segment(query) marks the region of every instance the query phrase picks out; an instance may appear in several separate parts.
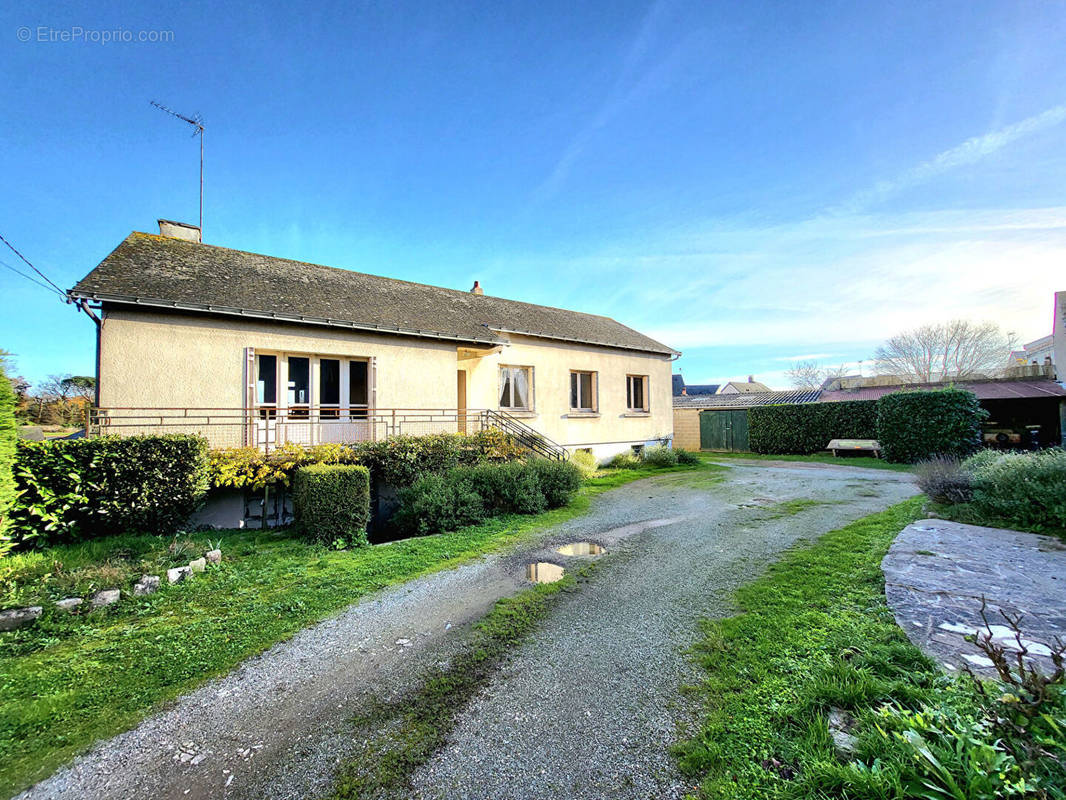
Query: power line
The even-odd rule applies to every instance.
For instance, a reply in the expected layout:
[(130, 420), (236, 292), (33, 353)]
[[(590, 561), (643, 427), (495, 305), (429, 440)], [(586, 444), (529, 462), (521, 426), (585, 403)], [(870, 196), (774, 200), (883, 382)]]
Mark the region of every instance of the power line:
[[(2, 260), (0, 260), (0, 265), (21, 276), (41, 287), (51, 292), (58, 292), (55, 288), (14, 267)], [(65, 293), (59, 292), (60, 296), (66, 299)]]
[(67, 293), (53, 282), (42, 272), (36, 267), (9, 242), (0, 233), (0, 240), (27, 265), (65, 298)]

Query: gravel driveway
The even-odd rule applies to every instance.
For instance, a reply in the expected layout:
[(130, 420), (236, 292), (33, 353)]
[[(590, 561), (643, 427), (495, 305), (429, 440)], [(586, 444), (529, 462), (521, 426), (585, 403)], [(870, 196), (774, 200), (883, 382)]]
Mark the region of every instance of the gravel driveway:
[[(130, 731), (102, 744), (19, 797), (91, 800), (110, 798), (307, 798), (327, 792), (335, 765), (354, 750), (347, 721), (365, 706), (369, 696), (393, 697), (409, 688), (426, 667), (447, 658), (465, 642), (468, 624), (486, 613), (495, 600), (523, 588), (529, 561), (547, 560), (568, 567), (584, 560), (557, 554), (553, 547), (568, 541), (589, 540), (605, 546), (600, 569), (580, 591), (564, 595), (546, 621), (461, 715), (446, 747), (415, 775), (415, 796), (425, 798), (678, 798), (686, 790), (667, 751), (687, 717), (679, 687), (696, 678), (684, 651), (697, 639), (699, 618), (729, 614), (729, 593), (755, 576), (786, 547), (898, 502), (916, 491), (908, 475), (885, 471), (807, 465), (733, 462), (724, 482), (711, 485), (700, 472), (672, 473), (634, 483), (597, 497), (590, 513), (545, 532), (519, 552), (489, 557), (389, 589), (282, 643), (225, 676), (184, 697)], [(808, 499), (817, 504), (789, 514), (781, 502)]]

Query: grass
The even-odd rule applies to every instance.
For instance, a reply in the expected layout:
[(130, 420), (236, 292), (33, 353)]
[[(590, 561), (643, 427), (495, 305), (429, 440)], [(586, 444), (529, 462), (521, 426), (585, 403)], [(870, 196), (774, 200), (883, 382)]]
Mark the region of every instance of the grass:
[(899, 772), (884, 740), (864, 733), (860, 740), (860, 764), (841, 762), (836, 756), (825, 725), (829, 707), (844, 708), (865, 719), (875, 706), (891, 701), (910, 706), (927, 697), (938, 677), (933, 665), (903, 636), (885, 603), (880, 562), (897, 532), (921, 515), (922, 499), (918, 497), (824, 535), (812, 545), (793, 549), (761, 578), (738, 591), (736, 600), (743, 614), (706, 624), (696, 652), (707, 678), (694, 689), (704, 713), (699, 733), (676, 749), (684, 773), (700, 781), (700, 798), (763, 798), (806, 797), (873, 798), (902, 797)]
[(734, 459), (778, 461), (828, 464), (842, 466), (862, 467), (903, 472), (908, 472), (912, 470), (912, 465), (891, 463), (871, 456), (834, 456), (829, 453), (818, 453), (810, 455), (772, 455), (753, 453), (701, 451), (698, 455), (706, 461), (714, 461)]
[(926, 505), (926, 511), (930, 512), (940, 518), (966, 524), (987, 527), (1000, 528), (1021, 531), (1056, 537), (1066, 542), (1066, 528), (1049, 525), (1027, 525), (1016, 520), (988, 514), (973, 503), (967, 503), (948, 504), (929, 501)]
[(385, 798), (405, 798), (410, 796), (410, 776), (442, 747), (454, 725), (456, 714), (492, 676), (508, 652), (530, 634), (548, 612), (559, 592), (570, 590), (593, 569), (595, 565), (587, 565), (576, 576), (568, 574), (556, 583), (538, 585), (515, 596), (498, 601), (492, 611), (476, 625), (471, 641), (448, 665), (431, 673), (417, 690), (399, 700), (378, 706), (356, 720), (357, 738), (365, 739), (359, 756), (349, 759), (340, 769), (332, 797), (336, 800), (355, 800), (366, 797)]
[[(287, 531), (226, 531), (171, 540), (150, 536), (117, 536), (12, 555), (0, 561), (0, 608), (41, 604), (45, 612), (35, 624), (16, 632), (0, 633), (0, 796), (8, 796), (43, 778), (96, 741), (130, 728), (163, 703), (190, 690), (306, 627), (335, 613), (372, 592), (513, 545), (543, 529), (587, 512), (593, 496), (631, 481), (676, 470), (644, 469), (600, 472), (590, 478), (568, 506), (531, 517), (504, 516), (458, 531), (347, 551), (335, 551), (307, 543)], [(142, 573), (163, 574), (167, 567), (189, 562), (220, 541), (224, 562), (182, 584), (164, 587), (155, 595), (140, 597), (125, 594), (118, 606), (74, 616), (56, 609), (54, 601), (69, 596), (87, 596), (97, 589), (117, 587), (127, 591)]]

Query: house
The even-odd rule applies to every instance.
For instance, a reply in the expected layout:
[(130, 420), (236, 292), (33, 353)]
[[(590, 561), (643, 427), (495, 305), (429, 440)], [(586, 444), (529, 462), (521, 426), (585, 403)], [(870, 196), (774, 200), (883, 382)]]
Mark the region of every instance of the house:
[(203, 244), (196, 227), (160, 220), (160, 235), (134, 232), (68, 293), (72, 301), (98, 310), (98, 408), (93, 410), (89, 433), (193, 432), (205, 435), (213, 446), (275, 447), (287, 443), (353, 442), (390, 436), (499, 427), (536, 442), (547, 455), (587, 448), (602, 460), (629, 449), (672, 438), (671, 365), (678, 352), (610, 318), (494, 297), (476, 283), (469, 293)]
[(720, 394), (705, 396), (681, 396), (673, 398), (674, 414), (674, 445), (681, 448), (696, 450), (712, 450), (745, 451), (749, 450), (747, 410), (755, 406), (807, 403), (816, 402), (821, 394), (820, 390), (794, 390)]
[(721, 394), (754, 393), (764, 393), (772, 391), (769, 387), (762, 383), (754, 380), (754, 376), (749, 375), (746, 382), (732, 381), (725, 383), (717, 392)]
[(676, 373), (672, 375), (673, 383), (673, 396), (683, 396), (712, 395), (718, 392), (719, 385), (715, 384), (706, 384), (700, 385), (686, 384), (681, 373)]

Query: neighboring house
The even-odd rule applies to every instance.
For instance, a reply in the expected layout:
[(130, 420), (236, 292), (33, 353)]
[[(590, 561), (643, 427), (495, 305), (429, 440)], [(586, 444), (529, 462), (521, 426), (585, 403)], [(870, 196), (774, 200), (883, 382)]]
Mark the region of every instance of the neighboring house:
[(772, 391), (769, 387), (762, 383), (754, 380), (754, 376), (748, 376), (747, 382), (731, 381), (723, 385), (718, 391), (719, 394), (756, 393), (764, 393)]
[(706, 384), (702, 385), (686, 384), (683, 377), (679, 372), (672, 375), (673, 385), (673, 396), (683, 396), (712, 395), (718, 392), (719, 384)]
[(396, 435), (499, 427), (516, 432), (535, 431), (547, 446), (591, 450), (599, 459), (672, 436), (671, 365), (678, 352), (610, 318), (488, 296), (476, 284), (470, 293), (202, 244), (197, 228), (160, 221), (160, 235), (133, 232), (69, 293), (72, 300), (98, 305), (98, 405), (89, 434), (170, 430), (203, 433), (215, 445), (272, 447), (286, 443), (350, 442)]
[(673, 398), (674, 414), (674, 443), (677, 447), (694, 450), (725, 450), (748, 451), (747, 409), (758, 406), (817, 402), (821, 393), (819, 390), (796, 390), (792, 391), (769, 391), (757, 393), (718, 394), (710, 396), (682, 396)]

